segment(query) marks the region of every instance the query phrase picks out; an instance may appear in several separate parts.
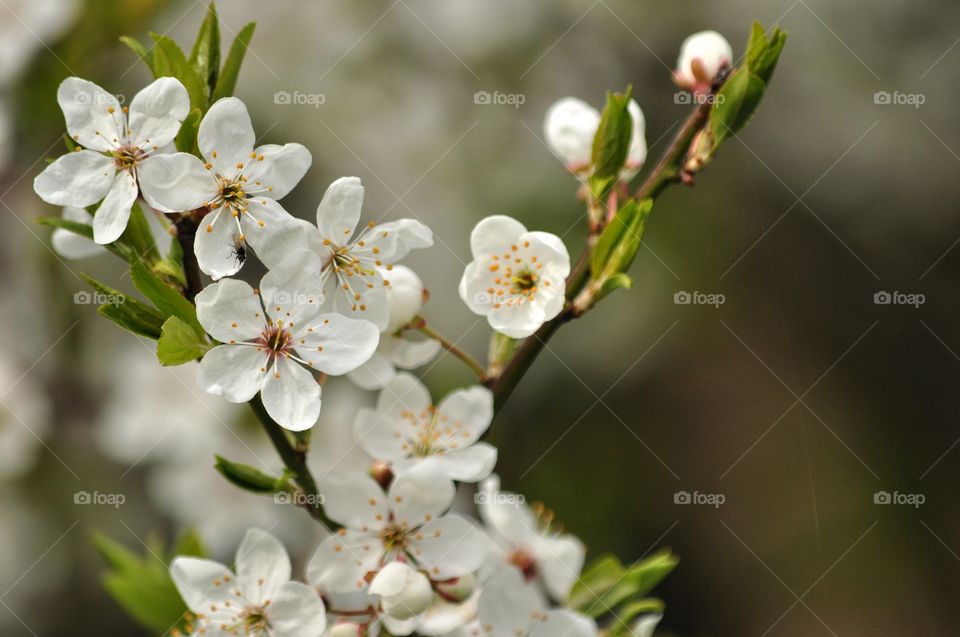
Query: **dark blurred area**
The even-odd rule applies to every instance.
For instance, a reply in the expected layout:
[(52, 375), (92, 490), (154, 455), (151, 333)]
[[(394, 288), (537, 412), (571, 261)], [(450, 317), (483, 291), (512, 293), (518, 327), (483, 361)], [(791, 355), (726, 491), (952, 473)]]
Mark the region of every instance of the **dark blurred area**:
[[(627, 563), (665, 545), (680, 553), (681, 565), (656, 592), (668, 605), (658, 634), (685, 636), (954, 635), (954, 600), (960, 590), (960, 520), (953, 488), (960, 476), (956, 388), (960, 382), (960, 217), (956, 209), (960, 140), (954, 98), (960, 85), (960, 6), (953, 2), (787, 0), (665, 3), (654, 0), (508, 0), (382, 3), (227, 0), (219, 4), (227, 38), (254, 19), (259, 25), (238, 86), (264, 142), (299, 141), (313, 152), (314, 166), (282, 205), (298, 217), (311, 218), (327, 184), (345, 174), (363, 178), (368, 215), (419, 218), (435, 230), (436, 245), (407, 259), (432, 292), (425, 313), (434, 325), (481, 358), (490, 332), (456, 297), (472, 226), (486, 214), (505, 213), (563, 237), (574, 256), (585, 237), (576, 183), (542, 143), (542, 114), (558, 98), (572, 94), (600, 106), (605, 92), (631, 85), (646, 117), (651, 166), (691, 107), (675, 103), (670, 74), (683, 38), (700, 29), (720, 30), (741, 54), (752, 19), (791, 35), (758, 115), (690, 188), (674, 187), (658, 200), (633, 271), (634, 283), (558, 333), (496, 420), (492, 432), (504, 486), (543, 502), (597, 554), (615, 552)], [(8, 443), (36, 448), (36, 463), (0, 481), (0, 635), (142, 634), (96, 583), (102, 566), (88, 539), (95, 528), (138, 549), (151, 532), (169, 539), (188, 524), (197, 525), (216, 554), (231, 555), (244, 528), (276, 515), (277, 509), (219, 483), (210, 459), (219, 446), (277, 465), (240, 410), (200, 394), (189, 369), (159, 369), (149, 346), (97, 317), (94, 307), (71, 302), (85, 272), (105, 281), (122, 281), (123, 265), (108, 257), (66, 262), (49, 249), (51, 232), (33, 219), (60, 213), (34, 196), (31, 179), (63, 148), (56, 84), (73, 73), (130, 96), (149, 80), (147, 71), (117, 38), (166, 32), (188, 47), (206, 9), (203, 1), (60, 2), (65, 24), (45, 34), (0, 7), (4, 45), (30, 48), (22, 68), (0, 86), (0, 99), (12, 121), (7, 164), (0, 169), (3, 381), (0, 432), (46, 422), (49, 432)], [(369, 399), (344, 381), (327, 386), (318, 467), (349, 447), (353, 409)], [(301, 560), (315, 546), (316, 532), (293, 511), (279, 532)], [(447, 356), (425, 376), (437, 396), (472, 379)], [(125, 493), (121, 508), (76, 506), (77, 491)], [(520, 106), (475, 103), (478, 90), (524, 96)], [(282, 103), (281, 92), (323, 96), (320, 104)], [(0, 463), (13, 463), (1, 432)]]

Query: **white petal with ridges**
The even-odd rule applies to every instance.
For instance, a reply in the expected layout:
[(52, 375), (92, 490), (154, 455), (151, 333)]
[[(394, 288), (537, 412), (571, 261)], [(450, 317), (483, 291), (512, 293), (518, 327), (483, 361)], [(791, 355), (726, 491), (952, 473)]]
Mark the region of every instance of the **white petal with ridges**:
[(259, 336), (266, 324), (259, 296), (255, 292), (252, 287), (245, 282), (234, 279), (226, 279), (205, 287), (196, 297), (197, 318), (208, 333), (221, 342), (242, 341), (252, 340)]
[(173, 141), (179, 130), (181, 123), (190, 111), (190, 103), (188, 93), (180, 81), (172, 77), (160, 77), (136, 94), (130, 104), (128, 116), (132, 143), (148, 151), (165, 146)]
[(297, 362), (281, 356), (269, 370), (264, 381), (261, 395), (264, 406), (269, 415), (284, 428), (294, 431), (300, 431), (311, 428), (316, 422), (319, 416), (321, 407), (321, 388), (311, 373)]
[(212, 201), (218, 195), (218, 186), (215, 176), (205, 168), (203, 162), (196, 156), (186, 153), (154, 155), (142, 161), (138, 168), (138, 176), (143, 196), (150, 205), (163, 211), (190, 211), (201, 207)]
[(87, 148), (99, 151), (106, 151), (118, 148), (124, 137), (124, 116), (118, 99), (94, 83), (77, 77), (69, 77), (60, 84), (57, 93), (57, 100), (64, 114), (68, 134), (74, 141)]
[(331, 242), (337, 246), (343, 246), (347, 244), (355, 229), (360, 218), (362, 207), (364, 191), (360, 178), (354, 177), (342, 177), (333, 182), (327, 189), (317, 210), (317, 225), (321, 237)]
[(209, 393), (222, 396), (230, 402), (237, 403), (249, 402), (260, 390), (267, 374), (267, 355), (250, 346), (232, 345), (220, 345), (207, 352), (199, 365), (197, 375), (198, 384)]
[(116, 174), (114, 181), (106, 196), (96, 211), (92, 223), (95, 242), (99, 244), (108, 244), (118, 239), (123, 233), (128, 223), (132, 207), (137, 198), (138, 188), (134, 175), (127, 171), (121, 171)]
[(302, 324), (294, 336), (294, 346), (298, 355), (311, 364), (314, 369), (330, 375), (342, 375), (355, 369), (369, 360), (376, 350), (379, 340), (379, 332), (375, 325), (366, 321), (352, 319), (336, 314), (322, 314), (309, 323)]
[(286, 196), (302, 179), (312, 163), (312, 155), (302, 144), (290, 143), (281, 146), (274, 144), (261, 146), (255, 149), (256, 158), (248, 158), (248, 167), (244, 172), (246, 179), (247, 192), (253, 194), (261, 194), (265, 197), (278, 200)]
[(204, 158), (213, 165), (214, 171), (221, 176), (230, 179), (241, 173), (243, 169), (236, 166), (240, 164), (245, 165), (252, 160), (250, 155), (254, 148), (255, 134), (246, 106), (237, 97), (225, 97), (214, 103), (206, 113), (198, 128), (198, 147)]
[(236, 571), (239, 583), (247, 599), (255, 603), (261, 604), (267, 600), (272, 600), (280, 591), (281, 587), (289, 581), (291, 576), (291, 563), (286, 550), (277, 538), (262, 529), (249, 528), (236, 552)]
[(99, 202), (106, 195), (114, 181), (117, 172), (113, 159), (94, 151), (85, 150), (65, 154), (44, 169), (34, 180), (34, 191), (47, 203), (64, 206), (73, 206), (83, 208)]

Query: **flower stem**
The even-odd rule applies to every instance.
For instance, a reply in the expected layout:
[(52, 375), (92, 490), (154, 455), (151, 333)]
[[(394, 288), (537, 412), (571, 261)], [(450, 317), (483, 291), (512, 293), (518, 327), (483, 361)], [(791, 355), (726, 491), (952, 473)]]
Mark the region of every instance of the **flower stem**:
[(189, 301), (193, 302), (197, 294), (201, 291), (203, 286), (198, 263), (195, 253), (194, 244), (198, 225), (193, 215), (188, 213), (181, 215), (175, 224), (177, 235), (177, 239), (183, 254), (183, 268), (187, 283), (184, 294)]
[(454, 343), (429, 326), (423, 317), (417, 316), (411, 324), (412, 328), (439, 342), (443, 348), (458, 358), (472, 370), (476, 373), (481, 382), (487, 379), (487, 369), (469, 354), (461, 349)]
[[(495, 409), (499, 411), (548, 342), (563, 324), (580, 316), (583, 312), (569, 302), (567, 306), (558, 316), (544, 324), (532, 335), (521, 343), (498, 377), (489, 379), (487, 383), (494, 393)], [(706, 123), (712, 104), (705, 103), (698, 106), (688, 117), (655, 167), (646, 178), (637, 193), (637, 199), (656, 198), (670, 185), (684, 180), (683, 163), (693, 138)], [(603, 229), (603, 224), (592, 223), (586, 246), (566, 282), (566, 297), (570, 302), (588, 285), (590, 272), (590, 258), (594, 247)]]
[(249, 402), (250, 406), (288, 470), (293, 474), (295, 482), (305, 497), (296, 503), (306, 510), (316, 520), (329, 528), (333, 528), (337, 525), (327, 518), (322, 508), (320, 495), (314, 478), (307, 465), (307, 448), (302, 444), (294, 445), (290, 440), (285, 430), (278, 425), (267, 413), (258, 394)]

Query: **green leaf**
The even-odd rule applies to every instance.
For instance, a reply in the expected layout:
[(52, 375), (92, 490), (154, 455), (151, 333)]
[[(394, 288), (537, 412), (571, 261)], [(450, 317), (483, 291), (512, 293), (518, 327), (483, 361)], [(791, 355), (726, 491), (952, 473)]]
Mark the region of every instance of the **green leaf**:
[(155, 240), (149, 224), (138, 203), (134, 203), (131, 209), (131, 214), (127, 226), (119, 240), (123, 244), (129, 246), (132, 251), (131, 256), (137, 259), (144, 259), (151, 263), (159, 259), (159, 254)]
[(216, 454), (215, 467), (228, 481), (242, 489), (257, 493), (273, 493), (282, 489), (282, 479), (268, 475), (251, 466), (234, 463)]
[(131, 266), (130, 272), (132, 281), (139, 291), (157, 307), (165, 319), (170, 316), (175, 316), (192, 328), (198, 337), (205, 338), (205, 332), (197, 319), (195, 306), (178, 291), (153, 274), (145, 265), (139, 262), (134, 262)]
[(211, 95), (215, 89), (219, 75), (220, 55), (220, 39), (219, 22), (215, 4), (211, 2), (190, 55), (189, 62), (205, 86), (207, 95)]
[(153, 55), (152, 50), (148, 49), (136, 39), (129, 36), (122, 36), (118, 39), (135, 53), (136, 53), (152, 72), (154, 72)]
[(181, 556), (198, 557), (202, 558), (207, 557), (208, 552), (201, 538), (194, 529), (189, 528), (180, 535), (173, 549), (172, 553), (172, 557)]
[(187, 609), (169, 575), (167, 562), (158, 557), (162, 552), (162, 545), (158, 553), (156, 545), (141, 556), (102, 534), (96, 533), (93, 537), (93, 543), (110, 568), (102, 577), (103, 586), (113, 599), (142, 626), (154, 634), (165, 635), (173, 628), (181, 626)]
[(620, 209), (604, 230), (591, 255), (591, 270), (594, 281), (601, 283), (618, 273), (626, 272), (633, 260), (640, 246), (647, 218), (652, 210), (653, 200), (648, 198), (639, 202), (631, 199)]
[(721, 88), (711, 110), (709, 122), (715, 148), (731, 134), (736, 133), (744, 127), (757, 109), (763, 96), (765, 84), (759, 77), (751, 73), (747, 67), (741, 67), (732, 73)]
[(156, 77), (170, 76), (180, 80), (187, 90), (192, 108), (198, 108), (205, 111), (208, 104), (207, 91), (203, 82), (193, 66), (189, 64), (183, 52), (177, 44), (167, 36), (151, 33), (151, 37), (155, 41), (153, 58), (154, 62), (154, 73)]
[(630, 276), (623, 272), (619, 272), (613, 274), (605, 279), (601, 285), (597, 294), (597, 300), (601, 299), (617, 289), (632, 289), (632, 280)]
[(654, 598), (645, 598), (626, 604), (616, 612), (616, 617), (611, 626), (608, 637), (633, 637), (634, 634), (631, 629), (631, 623), (641, 615), (652, 613), (661, 613), (665, 610), (665, 605), (661, 600)]
[(629, 151), (632, 133), (632, 120), (628, 108), (631, 97), (632, 88), (628, 87), (624, 93), (607, 93), (607, 101), (593, 142), (592, 153), (593, 172), (591, 179), (594, 194), (599, 197), (609, 186), (610, 179), (615, 181), (623, 167)]
[(192, 362), (200, 358), (211, 348), (211, 344), (204, 338), (198, 336), (192, 327), (176, 316), (170, 316), (163, 324), (157, 348), (157, 357), (162, 366), (173, 366)]
[(581, 575), (574, 584), (568, 599), (567, 605), (572, 608), (581, 608), (593, 603), (596, 595), (608, 590), (622, 578), (625, 570), (618, 558), (614, 555), (606, 554), (599, 557), (592, 563), (584, 569)]
[(596, 618), (610, 613), (619, 607), (626, 608), (648, 594), (660, 581), (676, 567), (679, 559), (666, 549), (625, 569), (614, 556), (605, 556), (586, 570), (572, 590), (568, 605), (587, 615)]
[[(102, 295), (107, 301), (99, 306), (98, 313), (131, 332), (154, 339), (159, 338), (165, 317), (156, 310), (86, 275), (81, 274), (82, 278), (90, 284), (98, 294)], [(92, 296), (89, 301), (97, 301)], [(80, 295), (85, 293), (76, 293)]]
[(778, 28), (774, 29), (769, 39), (764, 29), (758, 22), (754, 22), (748, 42), (745, 66), (755, 75), (766, 84), (772, 75), (786, 41), (787, 34)]
[(220, 98), (233, 95), (241, 66), (257, 24), (251, 22), (244, 26), (236, 37), (231, 46), (223, 66), (215, 89), (211, 97), (211, 104)]
[(197, 154), (197, 136), (200, 122), (202, 118), (202, 112), (200, 108), (193, 108), (182, 123), (175, 140), (176, 147), (178, 151), (193, 154)]

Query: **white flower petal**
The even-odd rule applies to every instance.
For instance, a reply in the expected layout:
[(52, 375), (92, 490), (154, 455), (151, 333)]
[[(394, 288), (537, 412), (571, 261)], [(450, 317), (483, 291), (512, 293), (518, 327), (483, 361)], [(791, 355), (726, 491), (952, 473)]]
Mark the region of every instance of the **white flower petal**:
[(235, 587), (229, 584), (233, 579), (233, 575), (227, 567), (215, 561), (191, 557), (176, 557), (170, 567), (171, 577), (180, 595), (190, 610), (196, 613), (207, 613), (211, 602), (228, 599), (233, 596), (232, 592)]
[(207, 214), (200, 223), (196, 233), (194, 247), (200, 269), (215, 280), (235, 274), (242, 268), (244, 261), (237, 254), (237, 246), (243, 245), (239, 238), (240, 232), (231, 211), (225, 207), (220, 207)]
[(234, 279), (225, 279), (204, 288), (196, 297), (197, 318), (206, 331), (212, 336), (223, 343), (252, 340), (259, 336), (266, 323), (259, 297), (250, 285), (245, 282)]
[[(333, 310), (346, 316), (371, 322), (381, 331), (385, 329), (389, 322), (389, 304), (386, 290), (378, 270), (368, 276), (356, 275), (337, 278), (333, 276), (329, 276), (327, 284), (324, 289), (325, 295), (333, 300)], [(347, 285), (349, 289), (344, 289), (342, 285)]]
[(267, 611), (270, 627), (270, 637), (321, 637), (326, 629), (326, 610), (322, 600), (315, 590), (299, 582), (287, 582), (273, 599)]
[(120, 105), (115, 97), (94, 83), (77, 77), (69, 77), (60, 84), (57, 94), (57, 100), (64, 114), (67, 130), (71, 138), (84, 147), (99, 151), (107, 151), (117, 148), (124, 138), (124, 115)]
[(319, 417), (321, 406), (321, 388), (311, 373), (299, 364), (285, 357), (280, 357), (273, 368), (268, 372), (263, 385), (261, 395), (264, 406), (269, 415), (284, 428), (294, 431), (300, 431), (311, 428)]
[(431, 579), (442, 580), (464, 576), (477, 570), (484, 561), (482, 534), (473, 523), (457, 515), (448, 515), (427, 523), (420, 529), (417, 538), (410, 540), (411, 552), (419, 564), (427, 570)]
[(635, 101), (631, 100), (627, 106), (632, 119), (632, 126), (631, 143), (629, 147), (624, 169), (621, 173), (620, 178), (628, 182), (639, 170), (647, 157), (647, 145), (645, 135), (645, 119), (642, 111)]
[(386, 525), (389, 514), (387, 499), (379, 485), (368, 475), (356, 472), (346, 472), (342, 473), (333, 473), (318, 479), (319, 492), (324, 496), (323, 508), (328, 517), (350, 529), (359, 530), (378, 530)]
[[(104, 253), (106, 249), (86, 237), (62, 228), (57, 228), (52, 232), (51, 241), (54, 250), (62, 257), (69, 259), (83, 259)], [(92, 216), (82, 208), (67, 206), (63, 209), (62, 217), (66, 220), (91, 226)]]
[(355, 369), (370, 359), (376, 350), (379, 339), (379, 332), (375, 325), (366, 321), (350, 319), (335, 313), (319, 315), (308, 324), (301, 324), (300, 329), (295, 335), (294, 346), (298, 355), (311, 364), (313, 368), (330, 375), (342, 375)]
[(470, 241), (471, 249), (474, 258), (491, 255), (499, 255), (511, 252), (511, 248), (522, 234), (527, 232), (526, 228), (517, 220), (505, 215), (493, 215), (482, 220), (476, 225), (471, 233)]
[[(682, 44), (676, 70), (674, 74), (675, 80), (681, 87), (696, 91), (709, 90), (709, 83), (714, 79), (721, 68), (732, 63), (733, 57), (732, 49), (728, 41), (720, 34), (715, 31), (704, 31), (690, 35)], [(694, 63), (697, 59), (701, 73), (700, 78), (695, 72)]]
[(317, 210), (317, 225), (321, 237), (337, 246), (345, 246), (353, 233), (360, 218), (364, 194), (364, 190), (360, 179), (356, 177), (342, 177), (333, 182), (327, 189)]
[(481, 485), (480, 492), (483, 497), (479, 499), (478, 509), (481, 518), (493, 536), (504, 544), (513, 547), (532, 547), (539, 537), (536, 519), (531, 510), (516, 497), (503, 497), (513, 495), (499, 490), (499, 478), (491, 477)]
[(481, 623), (488, 628), (490, 637), (511, 637), (528, 635), (534, 620), (541, 613), (540, 601), (534, 588), (525, 583), (518, 570), (511, 568), (505, 568), (494, 574), (485, 584), (479, 600), (478, 611)]
[(255, 603), (261, 604), (276, 597), (282, 586), (291, 579), (291, 563), (286, 550), (277, 538), (262, 529), (250, 527), (236, 553), (236, 573), (241, 587), (246, 598)]
[(273, 144), (259, 147), (255, 150), (256, 159), (248, 158), (249, 168), (244, 172), (249, 193), (258, 194), (276, 200), (282, 199), (300, 182), (312, 163), (312, 155), (303, 145), (295, 143), (289, 143), (282, 146)]
[(433, 233), (427, 226), (420, 222), (412, 219), (402, 219), (377, 225), (368, 229), (364, 234), (364, 245), (354, 247), (353, 252), (359, 256), (371, 259), (378, 259), (385, 264), (392, 264), (403, 258), (413, 249), (425, 248), (433, 245)]
[(395, 478), (389, 489), (389, 503), (399, 525), (406, 527), (414, 527), (439, 518), (451, 505), (455, 496), (455, 487), (446, 475), (432, 463), (425, 462)]
[(437, 407), (438, 418), (442, 424), (455, 430), (455, 437), (461, 448), (472, 444), (477, 441), (487, 429), (492, 421), (494, 413), (492, 392), (484, 386), (474, 386), (469, 388), (457, 390), (447, 395)]
[(150, 205), (164, 211), (190, 211), (201, 207), (212, 201), (218, 193), (218, 185), (213, 174), (205, 168), (203, 162), (195, 156), (187, 153), (153, 155), (142, 161), (138, 168), (138, 176), (143, 196)]
[[(392, 362), (377, 350), (368, 361), (347, 374), (348, 378), (360, 388), (369, 391), (382, 389), (396, 374), (397, 370)], [(386, 339), (392, 338), (381, 336), (381, 348)]]
[(303, 226), (278, 203), (271, 199), (262, 197), (247, 200), (247, 209), (239, 218), (246, 242), (253, 248), (261, 262), (268, 268), (276, 268), (291, 254), (308, 248), (307, 238), (308, 234), (303, 231)]
[(254, 148), (255, 134), (246, 106), (237, 97), (225, 97), (214, 103), (206, 113), (198, 128), (198, 147), (204, 158), (212, 164), (216, 173), (224, 178), (233, 178), (243, 170), (236, 167), (239, 164), (245, 164), (251, 160), (250, 155)]
[(137, 198), (138, 189), (135, 177), (128, 171), (121, 171), (116, 174), (114, 181), (106, 196), (96, 211), (92, 223), (95, 242), (99, 244), (109, 244), (118, 239), (123, 233), (128, 223), (132, 207)]
[(536, 623), (529, 637), (556, 637), (561, 635), (565, 637), (597, 637), (598, 629), (594, 620), (569, 610), (561, 609), (548, 612), (545, 620)]
[[(481, 442), (460, 450), (447, 451), (441, 455), (432, 456), (430, 460), (438, 465), (451, 480), (468, 483), (484, 480), (490, 475), (496, 463), (497, 457), (497, 449), (487, 443)], [(404, 463), (400, 462), (398, 471), (402, 469)]]
[(311, 585), (326, 593), (355, 593), (363, 590), (367, 587), (366, 575), (379, 569), (383, 546), (377, 535), (345, 529), (326, 538), (320, 545), (309, 562), (307, 569), (307, 578)]
[(543, 537), (534, 542), (532, 547), (542, 580), (551, 596), (558, 601), (566, 600), (572, 586), (579, 576), (583, 566), (585, 555), (585, 548), (579, 540), (569, 534), (556, 537)]
[(434, 339), (426, 339), (417, 341), (401, 337), (390, 336), (382, 338), (380, 352), (399, 368), (406, 369), (413, 369), (429, 363), (438, 355), (442, 348), (441, 343)]
[(87, 207), (100, 201), (108, 192), (117, 173), (116, 166), (111, 158), (96, 152), (84, 150), (65, 154), (44, 169), (34, 180), (34, 191), (47, 203), (63, 206)]
[(306, 249), (302, 249), (296, 252), (288, 253), (287, 258), (272, 269), (261, 279), (260, 294), (268, 314), (275, 322), (282, 321), (284, 326), (293, 333), (297, 333), (301, 325), (305, 326), (316, 318), (323, 302), (321, 280), (322, 265), (316, 254)]
[(133, 144), (146, 150), (163, 147), (172, 142), (179, 131), (181, 123), (190, 111), (190, 103), (187, 91), (180, 81), (172, 77), (160, 77), (136, 94), (129, 105), (129, 127)]
[(220, 345), (207, 352), (199, 365), (197, 375), (198, 385), (210, 394), (221, 395), (230, 402), (237, 403), (249, 402), (260, 390), (268, 372), (266, 367), (267, 355), (253, 347), (237, 345)]
[(381, 277), (390, 282), (387, 288), (387, 297), (390, 317), (388, 325), (384, 331), (391, 334), (410, 323), (422, 308), (424, 301), (424, 286), (418, 275), (409, 267), (402, 265), (395, 265), (391, 271), (381, 270)]
[(374, 459), (386, 461), (395, 461), (406, 457), (407, 452), (404, 448), (404, 439), (395, 435), (398, 423), (377, 411), (367, 408), (361, 408), (357, 413), (354, 423), (354, 436), (358, 444)]
[(592, 144), (600, 122), (600, 113), (587, 103), (577, 98), (567, 97), (556, 102), (547, 111), (544, 127), (546, 141), (552, 152), (574, 173), (588, 168), (592, 159)]
[(648, 614), (640, 617), (633, 625), (630, 630), (631, 637), (652, 637), (656, 628), (663, 616), (662, 614)]
[(543, 306), (528, 302), (514, 305), (503, 305), (499, 308), (491, 310), (487, 316), (492, 329), (514, 339), (521, 339), (532, 335), (547, 320)]

